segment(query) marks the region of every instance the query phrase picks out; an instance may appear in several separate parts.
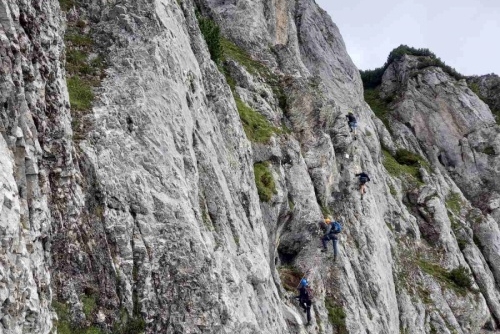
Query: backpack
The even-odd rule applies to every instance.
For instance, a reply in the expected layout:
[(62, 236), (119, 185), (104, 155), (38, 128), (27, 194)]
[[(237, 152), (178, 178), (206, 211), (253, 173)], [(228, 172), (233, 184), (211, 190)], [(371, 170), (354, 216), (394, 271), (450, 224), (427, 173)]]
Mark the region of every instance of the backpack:
[(361, 176), (359, 180), (361, 183), (365, 183), (369, 181), (369, 178), (366, 176)]
[(336, 234), (340, 233), (342, 230), (342, 226), (340, 222), (336, 221), (335, 220), (332, 224), (331, 233)]
[(307, 299), (308, 297), (309, 301), (312, 301), (314, 298), (314, 293), (312, 289), (308, 285), (306, 288)]

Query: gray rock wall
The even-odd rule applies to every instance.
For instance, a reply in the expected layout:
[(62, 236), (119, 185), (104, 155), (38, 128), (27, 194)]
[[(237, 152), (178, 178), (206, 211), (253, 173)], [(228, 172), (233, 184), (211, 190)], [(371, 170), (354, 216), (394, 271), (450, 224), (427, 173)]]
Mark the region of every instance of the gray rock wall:
[[(335, 24), (312, 0), (240, 1), (82, 1), (65, 13), (70, 22), (83, 22), (98, 51), (106, 56), (106, 74), (94, 91), (96, 98), (85, 119), (89, 126), (73, 138), (64, 70), (64, 17), (55, 1), (36, 3), (21, 0), (0, 2), (2, 68), (0, 128), (0, 233), (2, 244), (0, 275), (0, 333), (39, 333), (77, 331), (172, 333), (472, 333), (495, 329), (500, 318), (499, 289), (499, 241), (498, 128), (488, 107), (462, 82), (455, 81), (437, 67), (418, 69), (419, 59), (407, 57), (387, 68), (379, 95), (393, 98), (388, 106), (390, 129), (386, 128), (363, 100), (362, 82)], [(221, 65), (213, 63), (197, 23), (195, 10), (217, 22), (224, 36), (260, 65), (227, 57)], [(308, 328), (291, 290), (288, 273), (306, 274), (315, 290), (312, 323)], [(243, 103), (265, 118), (274, 129), (271, 139), (261, 142), (249, 141), (237, 108)], [(326, 214), (343, 222), (338, 261), (320, 251), (320, 223)], [(254, 163), (266, 163), (276, 187), (269, 201), (259, 200), (254, 173)], [(421, 155), (422, 164), (411, 171), (389, 159), (399, 147)], [(371, 176), (367, 194), (361, 200), (354, 174), (366, 170)], [(360, 120), (357, 141), (348, 130), (345, 114), (352, 109)], [(472, 274), (469, 288), (457, 284), (451, 270), (460, 268)]]
[(0, 116), (0, 236), (2, 241), (0, 260), (0, 333), (47, 333), (52, 329), (50, 257), (51, 234), (55, 226), (62, 223), (57, 213), (52, 210), (56, 201), (65, 201), (65, 183), (71, 178), (72, 162), (72, 149), (69, 107), (63, 65), (59, 60), (64, 58), (63, 26), (57, 1), (45, 1), (34, 4), (30, 1), (6, 1), (0, 1), (0, 51), (1, 55), (0, 94), (1, 111)]

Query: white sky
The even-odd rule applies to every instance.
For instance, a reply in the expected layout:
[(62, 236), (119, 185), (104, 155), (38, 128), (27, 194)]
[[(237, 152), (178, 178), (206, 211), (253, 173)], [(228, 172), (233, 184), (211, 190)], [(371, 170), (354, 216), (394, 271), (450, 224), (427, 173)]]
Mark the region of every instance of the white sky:
[(359, 69), (372, 69), (383, 65), (390, 51), (402, 43), (416, 48), (428, 48), (445, 62), (461, 73), (467, 75), (495, 73), (500, 75), (500, 0), (316, 0), (317, 4), (327, 11), (338, 26), (346, 44), (348, 52)]

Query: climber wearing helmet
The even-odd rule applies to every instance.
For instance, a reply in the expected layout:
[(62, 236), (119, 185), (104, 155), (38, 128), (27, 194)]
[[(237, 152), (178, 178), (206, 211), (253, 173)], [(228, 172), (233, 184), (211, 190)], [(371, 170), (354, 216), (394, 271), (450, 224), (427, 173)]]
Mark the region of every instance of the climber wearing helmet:
[(349, 112), (346, 116), (348, 120), (348, 124), (350, 128), (350, 132), (352, 132), (355, 140), (357, 139), (356, 134), (357, 125), (357, 121), (355, 117), (352, 112)]
[(366, 183), (370, 181), (371, 181), (367, 173), (363, 172), (354, 175), (357, 177), (359, 177), (359, 188), (361, 195), (361, 201), (363, 198), (363, 196), (366, 192)]
[(332, 223), (331, 219), (327, 217), (324, 221), (326, 226), (326, 232), (323, 237), (322, 239), (322, 243), (323, 247), (322, 252), (327, 252), (327, 242), (332, 239), (334, 258), (334, 262), (336, 261), (338, 252), (338, 241), (337, 234), (341, 232), (342, 226), (340, 222), (336, 221)]
[(310, 311), (312, 302), (312, 293), (309, 287), (308, 288), (308, 283), (307, 279), (303, 278), (300, 282), (298, 290), (299, 290), (299, 296), (294, 297), (299, 300), (300, 305), (306, 313), (307, 317), (307, 325), (311, 324), (310, 323), (311, 317)]

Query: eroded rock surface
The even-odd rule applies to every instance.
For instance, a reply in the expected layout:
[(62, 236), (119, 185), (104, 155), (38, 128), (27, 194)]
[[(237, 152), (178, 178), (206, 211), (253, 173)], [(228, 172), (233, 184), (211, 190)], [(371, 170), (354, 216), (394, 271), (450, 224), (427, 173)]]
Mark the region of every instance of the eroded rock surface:
[[(377, 92), (387, 104), (387, 119), (380, 120), (364, 101), (361, 76), (348, 55), (337, 27), (313, 0), (234, 1), (190, 0), (77, 1), (62, 14), (56, 1), (33, 2), (0, 0), (1, 46), (2, 58), (0, 132), (0, 234), (2, 242), (0, 277), (0, 333), (92, 332), (141, 333), (472, 333), (496, 330), (500, 317), (499, 167), (500, 131), (488, 106), (462, 81), (456, 81), (438, 67), (419, 67), (420, 59), (408, 55), (388, 66)], [(106, 57), (106, 71), (94, 89), (95, 98), (89, 110), (70, 113), (64, 68), (64, 17), (92, 39), (97, 53)], [(218, 65), (212, 61), (196, 15), (216, 21), (231, 48)], [(326, 214), (343, 222), (338, 261), (320, 251), (320, 223)], [(306, 328), (304, 314), (293, 298), (295, 284), (305, 272), (315, 290), (312, 324)], [(365, 170), (371, 177), (367, 194), (361, 200), (354, 174)], [(257, 119), (271, 130), (270, 138), (252, 135), (249, 123)], [(348, 130), (345, 114), (352, 109), (359, 120), (357, 140)], [(403, 165), (394, 158), (403, 148), (419, 158), (414, 165)], [(266, 173), (265, 185), (255, 180), (258, 168)]]

